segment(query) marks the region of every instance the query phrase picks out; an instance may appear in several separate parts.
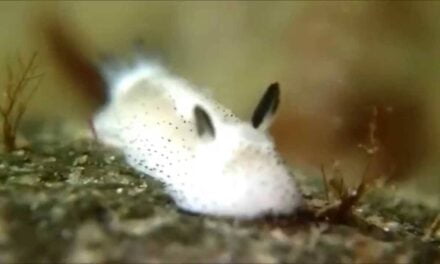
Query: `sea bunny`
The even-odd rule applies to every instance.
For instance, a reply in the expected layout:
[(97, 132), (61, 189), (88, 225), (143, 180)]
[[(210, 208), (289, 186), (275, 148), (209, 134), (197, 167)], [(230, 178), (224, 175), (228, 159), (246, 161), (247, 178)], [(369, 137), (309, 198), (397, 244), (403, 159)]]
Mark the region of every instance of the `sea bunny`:
[(97, 138), (102, 142), (120, 149), (124, 154), (127, 162), (138, 171), (158, 180), (164, 184), (167, 192), (181, 209), (196, 213), (239, 218), (252, 218), (265, 215), (282, 215), (292, 213), (300, 204), (301, 196), (292, 176), (275, 149), (274, 143), (267, 131), (278, 107), (280, 91), (278, 83), (274, 83), (269, 86), (255, 110), (251, 122), (242, 122), (229, 110), (181, 78), (174, 76), (158, 63), (141, 59), (131, 65), (118, 69), (102, 70), (108, 85), (108, 99), (104, 106), (94, 115), (92, 122)]
[(91, 119), (91, 125), (98, 140), (106, 145), (110, 145), (120, 150), (129, 164), (140, 173), (150, 176), (163, 183), (167, 192), (173, 199), (178, 207), (185, 211), (210, 215), (243, 219), (247, 219), (269, 215), (286, 215), (294, 212), (301, 205), (301, 196), (293, 176), (283, 162), (268, 131), (279, 104), (280, 90), (278, 83), (271, 84), (256, 107), (251, 120), (244, 122), (237, 118), (233, 113), (184, 79), (175, 76), (154, 60), (146, 59), (138, 44), (131, 63), (123, 64), (108, 56), (100, 68), (87, 58), (78, 44), (78, 37), (59, 19), (49, 19), (47, 15), (42, 21), (44, 35), (58, 67), (64, 71), (76, 85), (79, 90), (95, 103), (97, 110)]

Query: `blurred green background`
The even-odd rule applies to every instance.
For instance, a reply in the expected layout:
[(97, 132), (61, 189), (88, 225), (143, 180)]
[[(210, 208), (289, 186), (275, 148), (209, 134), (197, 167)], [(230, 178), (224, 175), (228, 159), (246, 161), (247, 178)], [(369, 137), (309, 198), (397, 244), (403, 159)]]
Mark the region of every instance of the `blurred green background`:
[[(31, 103), (26, 119), (38, 118), (46, 120), (63, 119), (85, 127), (84, 119), (89, 115), (90, 109), (84, 97), (75, 90), (75, 84), (68, 82), (50, 59), (48, 46), (43, 37), (37, 21), (44, 15), (55, 13), (77, 32), (78, 43), (83, 45), (84, 53), (93, 58), (101, 51), (118, 54), (129, 54), (133, 40), (141, 38), (145, 40), (148, 51), (161, 58), (172, 71), (184, 77), (200, 87), (209, 89), (217, 99), (244, 118), (249, 118), (252, 110), (266, 86), (273, 81), (280, 81), (283, 91), (281, 119), (294, 111), (337, 121), (340, 117), (338, 102), (347, 95), (373, 93), (380, 97), (382, 93), (411, 98), (417, 97), (418, 108), (423, 109), (423, 118), (428, 120), (421, 137), (429, 137), (429, 153), (412, 174), (420, 176), (407, 180), (409, 188), (422, 188), (425, 193), (434, 195), (433, 201), (439, 203), (437, 194), (440, 187), (440, 166), (437, 161), (440, 156), (440, 88), (440, 2), (318, 2), (276, 2), (228, 1), (212, 2), (190, 1), (124, 2), (110, 1), (22, 2), (0, 2), (0, 24), (1, 58), (5, 64), (14, 60), (17, 54), (29, 55), (34, 51), (39, 51), (41, 71), (45, 73), (44, 81)], [(288, 140), (296, 135), (277, 133), (276, 137), (283, 137)]]

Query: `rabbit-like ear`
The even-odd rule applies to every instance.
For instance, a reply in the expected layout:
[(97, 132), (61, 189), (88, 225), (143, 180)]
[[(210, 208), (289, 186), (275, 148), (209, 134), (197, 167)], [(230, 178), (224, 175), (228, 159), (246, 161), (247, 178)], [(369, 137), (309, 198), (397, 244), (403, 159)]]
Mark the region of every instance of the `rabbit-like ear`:
[(215, 130), (211, 119), (207, 112), (200, 106), (197, 105), (194, 109), (194, 113), (197, 132), (200, 137), (206, 139), (213, 140), (215, 137)]
[(279, 104), (280, 92), (279, 83), (272, 83), (267, 89), (265, 93), (261, 99), (253, 113), (252, 120), (252, 124), (254, 128), (259, 129), (266, 130), (270, 125), (272, 121), (274, 115), (277, 109)]

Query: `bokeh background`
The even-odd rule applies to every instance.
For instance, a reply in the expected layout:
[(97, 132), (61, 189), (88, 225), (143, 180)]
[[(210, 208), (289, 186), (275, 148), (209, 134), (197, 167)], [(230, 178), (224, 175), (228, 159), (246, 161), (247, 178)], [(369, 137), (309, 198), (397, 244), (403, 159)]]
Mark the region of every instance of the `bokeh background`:
[[(216, 98), (244, 119), (249, 119), (253, 109), (268, 84), (277, 80), (282, 86), (282, 105), (273, 129), (273, 134), (284, 157), (295, 166), (311, 174), (318, 174), (322, 163), (328, 167), (338, 161), (342, 170), (353, 179), (360, 175), (369, 157), (359, 145), (368, 142), (369, 125), (375, 124), (381, 146), (372, 174), (383, 174), (401, 186), (395, 192), (428, 202), (439, 203), (440, 177), (440, 48), (440, 2), (318, 2), (264, 2), (239, 1), (203, 2), (199, 1), (131, 2), (104, 1), (28, 2), (0, 2), (0, 56), (3, 66), (13, 62), (18, 54), (29, 55), (34, 51), (39, 52), (40, 69), (45, 75), (43, 82), (31, 103), (26, 119), (47, 122), (62, 120), (81, 128), (86, 128), (86, 120), (92, 109), (88, 101), (63, 74), (51, 58), (49, 46), (43, 35), (40, 22), (55, 13), (66, 26), (72, 29), (84, 54), (92, 59), (102, 52), (125, 55), (131, 52), (133, 41), (142, 37), (149, 53), (159, 58), (173, 71), (199, 86), (212, 92)], [(378, 110), (375, 123), (371, 122), (373, 106)]]

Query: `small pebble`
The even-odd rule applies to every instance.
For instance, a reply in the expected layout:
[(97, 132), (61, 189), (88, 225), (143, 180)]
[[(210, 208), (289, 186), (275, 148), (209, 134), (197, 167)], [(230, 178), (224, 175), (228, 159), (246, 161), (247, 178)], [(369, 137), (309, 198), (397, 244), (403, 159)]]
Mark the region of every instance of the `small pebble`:
[(74, 160), (73, 164), (74, 166), (83, 165), (88, 161), (88, 155), (83, 155), (79, 157)]
[(13, 152), (13, 155), (18, 156), (22, 156), (26, 153), (25, 152), (24, 150), (17, 150)]

